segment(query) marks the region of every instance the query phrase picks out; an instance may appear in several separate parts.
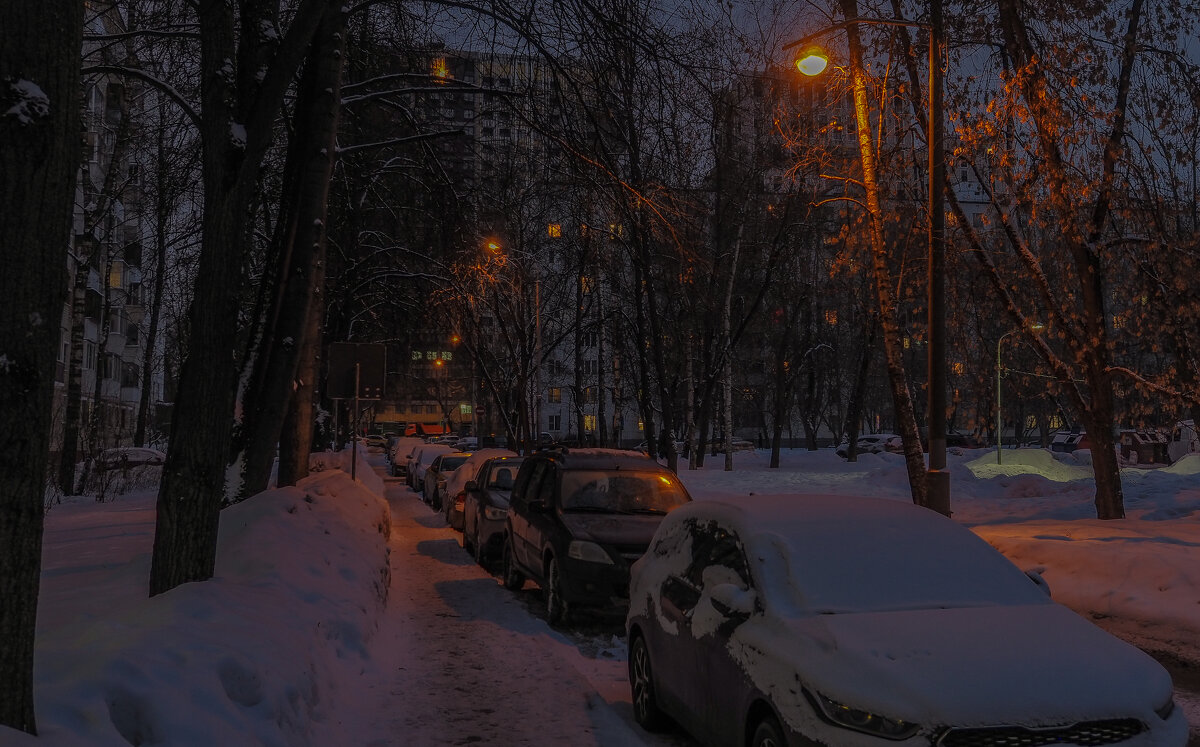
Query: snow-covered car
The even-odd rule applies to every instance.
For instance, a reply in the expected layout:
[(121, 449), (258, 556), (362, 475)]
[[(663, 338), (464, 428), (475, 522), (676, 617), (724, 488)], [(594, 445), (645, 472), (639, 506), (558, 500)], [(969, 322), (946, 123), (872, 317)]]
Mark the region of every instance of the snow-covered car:
[(573, 611), (582, 608), (623, 611), (627, 604), (630, 564), (643, 554), (663, 517), (692, 499), (675, 475), (646, 455), (624, 450), (559, 448), (527, 455), (516, 478), (507, 515), (503, 545), (503, 585), (516, 591), (530, 578), (542, 588), (548, 619), (553, 624), (566, 622)]
[(635, 720), (651, 729), (669, 715), (688, 731), (712, 744), (865, 746), (872, 745), (1185, 745), (1188, 728), (1182, 711), (1174, 706), (1171, 676), (1155, 660), (1050, 599), (1045, 583), (1019, 569), (970, 530), (935, 512), (900, 501), (840, 496), (775, 495), (692, 502), (665, 517), (648, 552), (633, 567), (627, 623), (629, 672)]
[(413, 437), (398, 437), (388, 446), (387, 459), (389, 466), (389, 474), (394, 477), (402, 477), (407, 478), (409, 461), (413, 451), (424, 443), (421, 439)]
[(459, 466), (445, 475), (440, 490), (443, 497), (441, 504), (447, 523), (454, 529), (462, 531), (464, 527), (464, 508), (468, 483), (474, 480), (481, 474), (482, 467), (489, 459), (500, 457), (517, 457), (516, 452), (506, 449), (490, 448), (477, 451), (467, 451), (468, 456)]
[[(884, 452), (903, 453), (903, 444), (902, 439), (899, 435), (887, 433), (861, 435), (857, 440), (857, 453), (861, 454), (868, 453), (879, 453)], [(843, 458), (848, 458), (848, 442), (843, 442), (836, 448), (836, 454)]]
[[(487, 457), (464, 485), (462, 495), (463, 547), (472, 553), (477, 563), (484, 567), (490, 558), (497, 556), (501, 548), (511, 492), (524, 458), (506, 450), (486, 450), (475, 455), (488, 454), (493, 451), (504, 451), (502, 455)], [(455, 483), (460, 474), (456, 472)]]
[(95, 463), (96, 469), (100, 471), (119, 469), (127, 469), (143, 466), (159, 466), (165, 463), (166, 456), (164, 452), (152, 448), (127, 446), (107, 449), (101, 452), (97, 457)]
[(425, 493), (425, 475), (429, 466), (438, 455), (455, 451), (452, 447), (441, 444), (425, 444), (414, 451), (408, 465), (407, 476), (410, 486), (427, 501), (428, 497)]
[[(424, 476), (424, 497), (426, 501), (435, 510), (446, 513), (448, 501), (444, 501), (446, 480), (451, 474), (469, 458), (471, 452), (461, 452), (454, 450), (447, 453), (439, 454), (429, 465)], [(445, 516), (449, 524), (449, 514)]]

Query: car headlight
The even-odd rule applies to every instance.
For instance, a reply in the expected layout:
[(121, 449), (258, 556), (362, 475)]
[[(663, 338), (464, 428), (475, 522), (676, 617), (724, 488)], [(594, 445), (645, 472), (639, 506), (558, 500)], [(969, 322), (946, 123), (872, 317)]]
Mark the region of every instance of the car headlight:
[(504, 520), (507, 514), (507, 510), (495, 507), (489, 506), (484, 509), (485, 516), (488, 520), (495, 521), (500, 521)]
[(568, 550), (568, 556), (574, 559), (588, 562), (608, 564), (612, 564), (613, 560), (604, 549), (594, 542), (575, 540), (570, 543)]
[(840, 703), (817, 693), (812, 699), (829, 722), (841, 727), (893, 740), (904, 740), (916, 734), (920, 727), (915, 724), (901, 720), (884, 717)]

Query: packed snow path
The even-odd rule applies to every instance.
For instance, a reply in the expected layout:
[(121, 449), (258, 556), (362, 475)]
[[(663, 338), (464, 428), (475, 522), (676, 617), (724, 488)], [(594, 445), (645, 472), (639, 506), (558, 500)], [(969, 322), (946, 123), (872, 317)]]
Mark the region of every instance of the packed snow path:
[(694, 743), (682, 734), (648, 735), (634, 724), (629, 700), (624, 644), (609, 625), (606, 632), (575, 635), (554, 630), (528, 608), (539, 596), (532, 586), (518, 595), (506, 590), (461, 548), (459, 535), (400, 481), (387, 480), (386, 497), (392, 508), (391, 560), (392, 578), (387, 611), (371, 645), (376, 672), (364, 673), (377, 683), (365, 683), (363, 697), (375, 700), (368, 712), (382, 715), (372, 746), (466, 744), (685, 745)]

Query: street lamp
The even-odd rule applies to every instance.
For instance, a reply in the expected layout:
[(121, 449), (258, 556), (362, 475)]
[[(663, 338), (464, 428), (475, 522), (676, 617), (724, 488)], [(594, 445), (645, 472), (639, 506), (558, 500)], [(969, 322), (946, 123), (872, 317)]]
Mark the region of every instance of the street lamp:
[(807, 75), (815, 75), (825, 70), (825, 57), (815, 48), (807, 46), (822, 36), (859, 24), (921, 28), (929, 31), (928, 88), (928, 162), (929, 222), (928, 245), (928, 364), (927, 407), (929, 456), (926, 477), (927, 507), (950, 516), (950, 482), (946, 464), (947, 357), (946, 352), (944, 170), (942, 59), (941, 50), (943, 34), (942, 0), (929, 0), (930, 18), (928, 23), (895, 19), (851, 18), (784, 46), (784, 50), (796, 47), (805, 49), (796, 63), (798, 71)]
[[(1001, 362), (1001, 345), (1005, 338), (1020, 330), (1011, 330), (1001, 336), (997, 342), (996, 375), (997, 386), (996, 391), (996, 421), (997, 449), (996, 462), (998, 466), (1002, 463), (1002, 427), (1001, 394), (1002, 367)], [(1045, 328), (1041, 322), (1035, 322), (1030, 325), (1029, 329), (1036, 331)]]

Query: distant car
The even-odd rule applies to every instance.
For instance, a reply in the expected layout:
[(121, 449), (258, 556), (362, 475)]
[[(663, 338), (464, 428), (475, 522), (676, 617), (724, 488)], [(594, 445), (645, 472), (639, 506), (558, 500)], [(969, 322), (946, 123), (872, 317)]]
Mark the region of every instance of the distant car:
[(424, 476), (424, 493), (426, 501), (435, 510), (444, 512), (446, 510), (444, 498), (446, 478), (466, 461), (471, 453), (452, 451), (447, 453), (439, 454), (430, 464)]
[[(899, 435), (887, 433), (879, 433), (860, 436), (857, 441), (857, 453), (880, 453), (884, 452), (897, 453), (903, 453), (903, 441)], [(836, 454), (843, 458), (848, 458), (848, 444), (844, 442), (836, 448)]]
[(630, 451), (601, 449), (539, 451), (525, 458), (513, 489), (506, 519), (503, 553), (503, 585), (518, 590), (529, 577), (542, 588), (548, 619), (553, 624), (565, 622), (574, 609), (585, 607), (621, 610), (628, 604), (629, 565), (642, 555), (663, 516), (692, 499), (674, 474), (647, 456)]
[(1022, 572), (969, 529), (932, 511), (901, 501), (849, 497), (776, 495), (693, 502), (666, 516), (648, 552), (633, 568), (627, 629), (629, 671), (635, 720), (651, 729), (668, 716), (707, 744), (750, 745), (1184, 745), (1188, 729), (1182, 710), (1174, 708), (1172, 679), (1158, 662), (1051, 600), (1044, 580)]
[(524, 457), (513, 455), (491, 457), (484, 461), (475, 474), (465, 485), (462, 510), (463, 520), (463, 547), (472, 553), (477, 563), (484, 567), (490, 558), (497, 557), (502, 547), (510, 495)]
[(369, 450), (374, 450), (381, 451), (385, 449), (387, 445), (387, 438), (380, 434), (368, 434), (362, 439)]
[(119, 469), (126, 469), (144, 466), (159, 466), (165, 463), (166, 456), (164, 452), (152, 448), (126, 446), (128, 447), (117, 447), (104, 450), (96, 457), (95, 468), (100, 471)]

